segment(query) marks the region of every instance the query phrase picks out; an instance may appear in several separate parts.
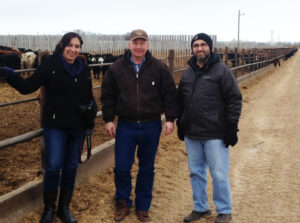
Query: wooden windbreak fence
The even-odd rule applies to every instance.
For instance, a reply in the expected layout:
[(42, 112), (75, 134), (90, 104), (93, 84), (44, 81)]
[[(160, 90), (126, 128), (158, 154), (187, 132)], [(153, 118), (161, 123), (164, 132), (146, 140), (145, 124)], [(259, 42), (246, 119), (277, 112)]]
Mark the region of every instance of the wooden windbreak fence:
[[(111, 53), (115, 55), (119, 55), (123, 53), (124, 49), (128, 48), (129, 34), (125, 35), (103, 35), (79, 33), (82, 37), (83, 41), (82, 51), (87, 52), (93, 54), (102, 54)], [(56, 45), (59, 41), (63, 35), (0, 35), (0, 45), (10, 47), (30, 49), (35, 51), (39, 50), (50, 51), (50, 52), (54, 50)], [(149, 35), (150, 50), (156, 51), (168, 51), (169, 49), (180, 50), (184, 50), (190, 48), (191, 35)], [(217, 37), (212, 36), (213, 40)]]

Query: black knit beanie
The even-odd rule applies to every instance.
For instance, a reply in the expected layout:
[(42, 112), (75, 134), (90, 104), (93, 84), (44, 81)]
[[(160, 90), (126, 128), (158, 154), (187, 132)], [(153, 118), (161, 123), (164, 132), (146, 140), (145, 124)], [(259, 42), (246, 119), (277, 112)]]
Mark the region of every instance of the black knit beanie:
[(191, 43), (191, 47), (193, 50), (193, 44), (195, 41), (200, 39), (206, 42), (208, 45), (210, 49), (210, 52), (212, 52), (213, 43), (211, 37), (208, 35), (204, 33), (199, 33), (197, 34), (192, 38)]

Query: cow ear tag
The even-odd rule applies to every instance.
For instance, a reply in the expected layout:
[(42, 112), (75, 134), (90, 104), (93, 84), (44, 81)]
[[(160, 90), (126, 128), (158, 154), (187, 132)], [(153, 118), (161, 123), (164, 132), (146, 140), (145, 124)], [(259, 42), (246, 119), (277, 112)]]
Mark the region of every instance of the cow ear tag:
[(152, 83), (153, 87), (155, 84), (155, 82), (153, 80)]

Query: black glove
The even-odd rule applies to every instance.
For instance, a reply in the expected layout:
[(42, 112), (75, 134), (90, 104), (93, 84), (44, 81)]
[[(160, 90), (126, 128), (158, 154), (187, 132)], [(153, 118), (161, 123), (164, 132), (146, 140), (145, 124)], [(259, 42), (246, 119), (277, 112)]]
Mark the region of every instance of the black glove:
[(226, 121), (225, 126), (224, 132), (224, 136), (223, 140), (226, 148), (227, 147), (230, 145), (233, 146), (238, 142), (238, 138), (237, 133), (239, 131), (237, 127), (237, 123), (233, 123), (233, 122)]
[(9, 77), (16, 75), (16, 73), (12, 68), (6, 67), (0, 67), (0, 76), (1, 80), (3, 78), (7, 80)]
[(178, 119), (176, 120), (177, 130), (177, 134), (179, 139), (183, 141), (184, 141), (185, 131), (181, 124), (180, 125), (180, 120)]

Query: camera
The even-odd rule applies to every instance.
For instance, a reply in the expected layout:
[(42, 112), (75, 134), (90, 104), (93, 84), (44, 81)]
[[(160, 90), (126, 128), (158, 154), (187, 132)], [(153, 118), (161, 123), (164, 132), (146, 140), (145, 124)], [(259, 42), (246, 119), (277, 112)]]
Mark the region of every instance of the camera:
[(97, 109), (98, 111), (97, 104), (93, 101), (86, 104), (83, 104), (79, 106), (79, 110), (82, 120), (82, 125), (84, 129), (93, 129), (94, 127), (94, 120), (97, 114)]

